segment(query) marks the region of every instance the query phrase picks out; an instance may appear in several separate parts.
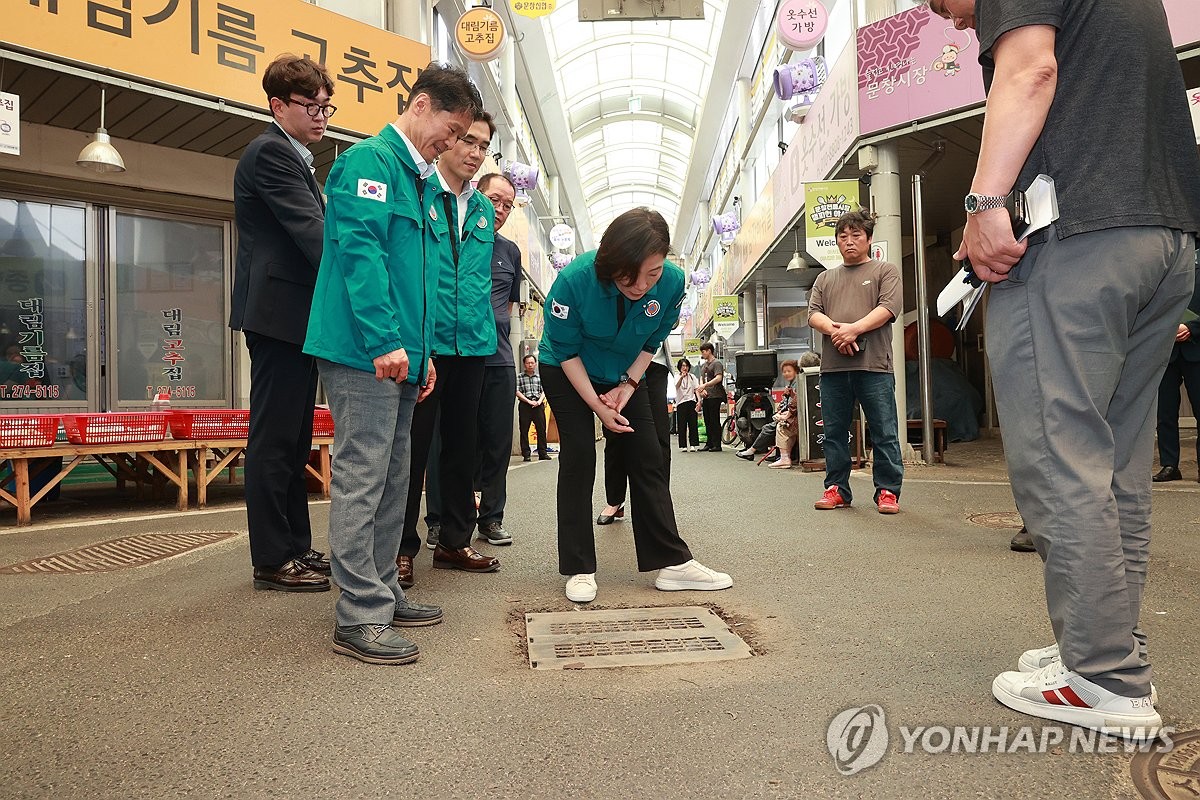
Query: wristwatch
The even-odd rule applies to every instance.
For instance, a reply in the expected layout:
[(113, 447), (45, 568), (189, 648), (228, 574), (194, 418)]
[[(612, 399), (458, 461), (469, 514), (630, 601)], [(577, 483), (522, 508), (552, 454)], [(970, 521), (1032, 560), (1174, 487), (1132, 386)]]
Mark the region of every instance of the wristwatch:
[(619, 379), (618, 384), (627, 384), (636, 390), (639, 385), (639, 381), (631, 377), (627, 374), (622, 374)]
[(992, 196), (984, 195), (972, 192), (967, 194), (964, 199), (964, 207), (967, 214), (971, 215), (988, 210), (1003, 208), (1007, 205), (1010, 195), (998, 196)]

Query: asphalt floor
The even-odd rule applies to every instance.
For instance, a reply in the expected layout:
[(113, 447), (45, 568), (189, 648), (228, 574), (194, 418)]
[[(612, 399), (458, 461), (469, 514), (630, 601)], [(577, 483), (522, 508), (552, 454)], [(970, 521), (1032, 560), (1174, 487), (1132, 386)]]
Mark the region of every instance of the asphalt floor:
[[(34, 510), (34, 526), (19, 529), (0, 514), (0, 566), (132, 534), (229, 530), (233, 537), (164, 561), (99, 574), (0, 575), (0, 686), (0, 798), (336, 797), (501, 798), (1137, 798), (1131, 754), (1117, 747), (1053, 746), (1046, 752), (936, 752), (941, 738), (912, 739), (915, 728), (1006, 727), (1010, 747), (1023, 725), (1038, 739), (1049, 726), (1000, 706), (989, 694), (992, 677), (1014, 667), (1021, 650), (1051, 643), (1038, 556), (1008, 550), (1015, 511), (997, 439), (950, 445), (946, 465), (909, 465), (898, 516), (875, 513), (867, 472), (853, 477), (860, 498), (850, 510), (816, 512), (823, 474), (753, 466), (724, 453), (674, 453), (672, 489), (681, 532), (700, 562), (733, 575), (734, 588), (715, 593), (655, 591), (652, 575), (636, 572), (629, 521), (596, 529), (600, 565), (596, 608), (712, 604), (757, 651), (750, 659), (700, 664), (555, 671), (530, 670), (524, 650), (524, 612), (583, 609), (564, 599), (555, 553), (554, 502), (557, 462), (512, 463), (505, 523), (516, 539), (511, 547), (477, 546), (501, 558), (501, 571), (483, 576), (432, 569), (428, 550), (419, 555), (413, 599), (445, 607), (444, 624), (406, 632), (422, 649), (416, 664), (390, 667), (364, 665), (330, 651), (334, 595), (253, 591), (240, 486), (217, 486), (209, 510), (175, 513), (171, 501), (82, 487)], [(1183, 481), (1155, 485), (1151, 573), (1143, 611), (1164, 721), (1181, 743), (1200, 728), (1200, 648), (1197, 644), (1200, 544), (1195, 463), (1186, 462)], [(831, 722), (847, 709), (878, 705), (889, 737), (879, 762), (848, 777), (838, 771), (827, 740)], [(328, 503), (310, 504), (317, 548), (326, 540)]]

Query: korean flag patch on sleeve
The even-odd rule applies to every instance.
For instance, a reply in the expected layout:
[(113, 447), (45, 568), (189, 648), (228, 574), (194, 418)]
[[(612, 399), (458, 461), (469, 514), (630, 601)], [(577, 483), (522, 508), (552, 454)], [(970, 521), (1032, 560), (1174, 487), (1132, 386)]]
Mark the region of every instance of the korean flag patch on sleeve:
[(552, 305), (551, 312), (554, 317), (564, 320), (568, 319), (570, 310), (569, 306), (561, 304), (556, 301), (552, 301)]
[(359, 179), (358, 183), (357, 196), (360, 197), (385, 202), (387, 195), (387, 185), (379, 182), (367, 179)]

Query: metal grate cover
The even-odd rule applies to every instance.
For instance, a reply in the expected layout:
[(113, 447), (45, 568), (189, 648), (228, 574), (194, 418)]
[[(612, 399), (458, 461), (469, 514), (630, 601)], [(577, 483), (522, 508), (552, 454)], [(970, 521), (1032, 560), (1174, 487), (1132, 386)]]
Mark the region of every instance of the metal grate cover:
[(677, 607), (534, 613), (526, 614), (526, 629), (530, 666), (536, 670), (581, 669), (729, 660), (749, 657), (752, 653), (746, 642), (736, 635), (720, 617), (704, 607)]
[(139, 566), (181, 554), (235, 536), (236, 532), (196, 532), (192, 533), (150, 534), (123, 537), (15, 564), (0, 567), (0, 574), (66, 574), (104, 572)]

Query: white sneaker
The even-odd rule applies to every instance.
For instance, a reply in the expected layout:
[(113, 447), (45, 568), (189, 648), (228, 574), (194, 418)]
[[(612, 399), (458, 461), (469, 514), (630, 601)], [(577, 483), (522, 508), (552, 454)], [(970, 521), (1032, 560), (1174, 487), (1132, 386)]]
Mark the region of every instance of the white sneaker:
[(1103, 733), (1140, 740), (1148, 740), (1157, 736), (1162, 726), (1161, 716), (1153, 708), (1150, 697), (1131, 698), (1117, 695), (1065, 668), (1061, 661), (1054, 661), (1039, 670), (1028, 673), (1011, 671), (1002, 673), (993, 680), (992, 695), (1001, 703), (1021, 713), (1097, 730)]
[(1022, 653), (1018, 661), (1019, 672), (1028, 673), (1034, 672), (1060, 659), (1059, 646), (1055, 644), (1045, 647), (1028, 650)]
[(597, 593), (597, 585), (594, 572), (590, 574), (577, 574), (570, 577), (566, 583), (565, 593), (568, 600), (578, 603), (584, 603), (593, 601)]
[[(1061, 661), (1058, 643), (1046, 647), (1027, 650), (1021, 655), (1018, 661), (1019, 672), (1032, 673), (1053, 663)], [(1157, 689), (1152, 682), (1151, 687), (1151, 704), (1157, 707), (1159, 700)]]
[(726, 589), (733, 585), (732, 578), (727, 574), (715, 571), (702, 565), (694, 559), (682, 564), (661, 569), (655, 581), (655, 588), (664, 591), (708, 591)]

